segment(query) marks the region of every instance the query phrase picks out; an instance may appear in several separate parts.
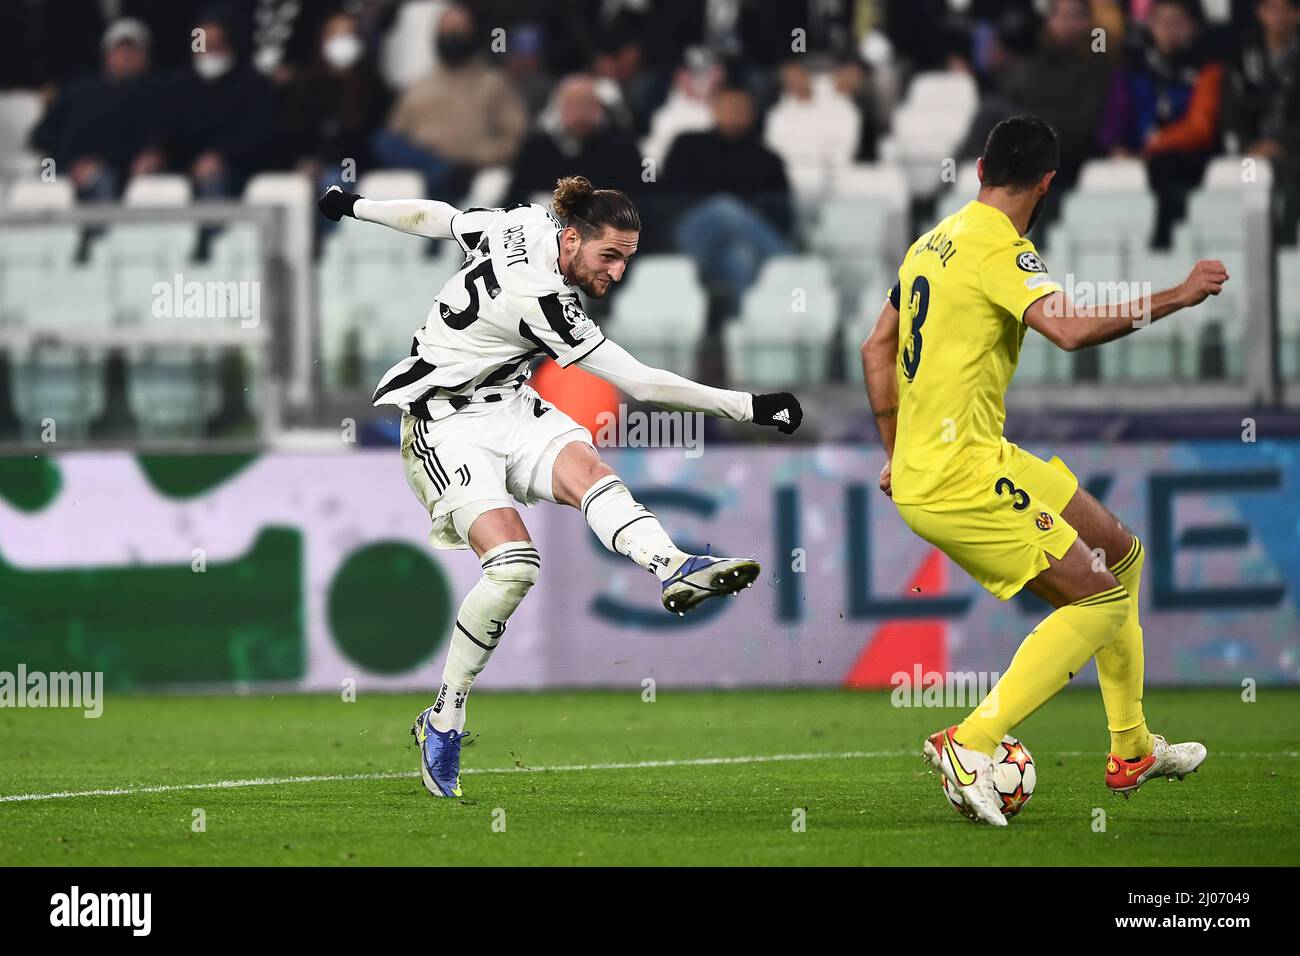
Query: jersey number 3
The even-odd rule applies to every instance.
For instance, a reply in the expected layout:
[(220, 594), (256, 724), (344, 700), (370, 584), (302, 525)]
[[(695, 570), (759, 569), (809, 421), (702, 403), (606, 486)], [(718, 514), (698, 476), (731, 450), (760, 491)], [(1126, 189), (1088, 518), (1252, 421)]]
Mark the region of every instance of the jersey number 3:
[(914, 278), (911, 289), (910, 304), (913, 314), (910, 337), (902, 353), (901, 360), (905, 377), (910, 383), (914, 378), (921, 360), (923, 343), (921, 329), (927, 317), (930, 294), (928, 279), (919, 275)]

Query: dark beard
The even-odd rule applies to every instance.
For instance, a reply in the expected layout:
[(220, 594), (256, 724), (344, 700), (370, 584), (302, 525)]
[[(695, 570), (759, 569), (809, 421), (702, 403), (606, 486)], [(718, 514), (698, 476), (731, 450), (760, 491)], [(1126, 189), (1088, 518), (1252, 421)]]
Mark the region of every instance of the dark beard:
[(1041, 215), (1046, 197), (1045, 193), (1036, 203), (1034, 208), (1028, 220), (1025, 232), (1025, 236), (1030, 233)]

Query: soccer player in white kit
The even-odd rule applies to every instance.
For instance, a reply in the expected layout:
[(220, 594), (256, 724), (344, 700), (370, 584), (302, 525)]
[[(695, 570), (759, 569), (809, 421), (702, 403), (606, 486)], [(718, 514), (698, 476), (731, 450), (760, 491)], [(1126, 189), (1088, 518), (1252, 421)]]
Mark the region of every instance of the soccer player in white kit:
[(605, 548), (630, 558), (660, 580), (664, 608), (681, 615), (709, 597), (732, 594), (752, 584), (761, 569), (755, 560), (689, 555), (676, 547), (654, 514), (640, 504), (594, 449), (589, 431), (543, 399), (527, 385), (533, 359), (547, 355), (563, 367), (577, 364), (640, 401), (793, 431), (803, 419), (799, 402), (789, 393), (754, 395), (704, 386), (667, 371), (645, 366), (605, 336), (584, 312), (576, 290), (599, 299), (623, 276), (638, 244), (640, 221), (636, 208), (622, 191), (595, 188), (583, 177), (568, 177), (557, 182), (551, 212), (536, 204), (462, 211), (433, 200), (372, 201), (332, 186), (318, 202), (322, 213), (335, 222), (345, 215), (425, 237), (455, 240), (466, 254), (464, 266), (439, 290), (424, 326), (415, 333), (410, 353), (382, 376), (373, 403), (401, 408), (401, 452), (408, 482), (432, 518), (431, 543), (440, 549), (472, 548), (480, 560), (483, 575), (458, 609), (438, 699), (417, 717), (412, 731), (420, 745), (425, 788), (438, 797), (461, 796), (459, 768), (468, 692), (502, 638), (508, 620), (538, 578), (542, 561), (515, 506), (544, 500), (577, 507)]

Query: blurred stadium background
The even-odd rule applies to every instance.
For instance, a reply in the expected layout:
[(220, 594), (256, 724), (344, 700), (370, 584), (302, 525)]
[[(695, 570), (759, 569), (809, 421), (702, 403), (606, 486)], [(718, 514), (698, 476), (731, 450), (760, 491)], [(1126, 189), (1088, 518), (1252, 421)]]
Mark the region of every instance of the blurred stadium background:
[[(1105, 296), (1120, 283), (1176, 284), (1198, 257), (1222, 258), (1233, 277), (1224, 294), (1128, 340), (1071, 355), (1030, 334), (1010, 398), (1009, 438), (1056, 455), (1145, 538), (1152, 559), (1143, 598), (1151, 684), (1300, 683), (1300, 246), (1300, 6), (1290, 0), (772, 0), (484, 0), (466, 7), (435, 0), (249, 0), (210, 5), (159, 0), (17, 0), (0, 15), (0, 670), (102, 670), (110, 689), (278, 686), (335, 691), (345, 677), (385, 689), (434, 687), (456, 602), (476, 578), (475, 563), (428, 548), (426, 520), (401, 478), (394, 419), (372, 410), (369, 397), (459, 263), (453, 249), (348, 220), (333, 228), (316, 213), (315, 196), (333, 181), (373, 198), (437, 197), (464, 207), (546, 199), (557, 176), (577, 173), (635, 196), (647, 228), (627, 281), (591, 314), (638, 357), (716, 385), (797, 391), (808, 414), (795, 445), (709, 420), (701, 458), (676, 449), (607, 449), (611, 462), (690, 545), (758, 555), (767, 569), (760, 589), (686, 621), (664, 616), (642, 574), (603, 552), (576, 518), (556, 508), (524, 515), (552, 568), (481, 681), (482, 687), (638, 686), (645, 676), (689, 686), (886, 686), (897, 671), (1001, 670), (1037, 611), (1029, 596), (1002, 606), (904, 528), (874, 485), (883, 459), (862, 390), (858, 350), (910, 239), (975, 195), (974, 159), (997, 118), (1032, 111), (1057, 126), (1065, 154), (1052, 201), (1033, 237), (1055, 278)], [(622, 397), (583, 373), (542, 366), (534, 379), (546, 396), (591, 426)]]

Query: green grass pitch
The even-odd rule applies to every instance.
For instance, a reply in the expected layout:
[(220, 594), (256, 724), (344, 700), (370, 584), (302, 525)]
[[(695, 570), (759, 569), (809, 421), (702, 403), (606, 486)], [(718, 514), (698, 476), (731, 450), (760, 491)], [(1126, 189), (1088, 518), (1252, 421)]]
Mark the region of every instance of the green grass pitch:
[[(0, 796), (111, 789), (129, 792), (36, 800), (0, 799), (0, 865), (474, 865), (663, 864), (818, 865), (1020, 864), (1033, 865), (1295, 865), (1300, 862), (1300, 822), (1293, 799), (1300, 790), (1300, 691), (1263, 688), (1255, 703), (1243, 703), (1236, 689), (1149, 691), (1144, 702), (1154, 730), (1207, 743), (1211, 755), (1199, 773), (1182, 782), (1153, 781), (1128, 802), (1106, 792), (1101, 778), (1107, 739), (1099, 696), (1091, 688), (1063, 692), (1017, 731), (1039, 763), (1038, 792), (1007, 830), (978, 829), (951, 811), (918, 755), (923, 736), (960, 718), (959, 711), (893, 708), (886, 692), (676, 692), (661, 687), (654, 703), (641, 702), (640, 687), (626, 692), (513, 694), (480, 692), (471, 701), (472, 730), (481, 736), (465, 752), (462, 800), (434, 800), (422, 789), (408, 727), (425, 697), (363, 693), (352, 703), (325, 696), (109, 697), (99, 720), (66, 710), (0, 710)], [(194, 785), (296, 777), (347, 777), (209, 788)], [(792, 828), (798, 808), (806, 811), (806, 831)], [(1105, 812), (1105, 832), (1097, 832), (1096, 807)], [(207, 829), (193, 829), (200, 808)]]

